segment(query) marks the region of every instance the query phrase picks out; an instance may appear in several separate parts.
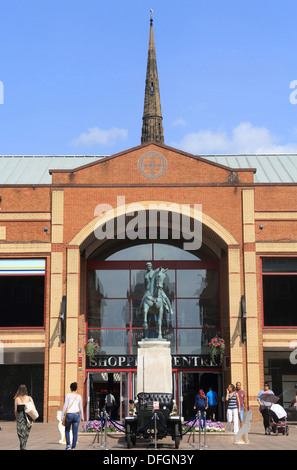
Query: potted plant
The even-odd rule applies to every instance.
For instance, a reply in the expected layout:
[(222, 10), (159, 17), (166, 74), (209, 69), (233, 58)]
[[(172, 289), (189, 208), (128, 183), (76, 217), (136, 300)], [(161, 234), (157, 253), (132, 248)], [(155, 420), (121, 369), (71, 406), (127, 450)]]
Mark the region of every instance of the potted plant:
[(213, 337), (209, 343), (211, 359), (214, 364), (218, 363), (217, 362), (216, 359), (218, 355), (219, 357), (219, 364), (220, 366), (222, 362), (225, 349), (225, 340), (219, 337), (214, 337), (214, 339)]
[(91, 337), (85, 345), (85, 350), (86, 354), (89, 358), (93, 358), (96, 353), (99, 352), (100, 347), (97, 340), (95, 340), (92, 338)]

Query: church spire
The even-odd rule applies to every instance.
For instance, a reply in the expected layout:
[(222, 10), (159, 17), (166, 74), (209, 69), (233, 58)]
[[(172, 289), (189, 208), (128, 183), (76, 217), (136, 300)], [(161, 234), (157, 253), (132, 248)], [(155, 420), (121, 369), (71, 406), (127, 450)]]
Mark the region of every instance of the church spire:
[(143, 121), (142, 134), (141, 143), (153, 142), (164, 143), (163, 129), (160, 96), (159, 84), (155, 49), (153, 27), (152, 10), (151, 10), (149, 42), (146, 79), (144, 104)]

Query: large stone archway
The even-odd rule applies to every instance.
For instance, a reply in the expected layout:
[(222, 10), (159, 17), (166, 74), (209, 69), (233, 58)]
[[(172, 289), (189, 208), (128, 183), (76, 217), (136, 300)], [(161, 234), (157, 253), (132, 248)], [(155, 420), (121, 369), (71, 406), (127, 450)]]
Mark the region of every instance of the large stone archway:
[[(225, 283), (227, 289), (223, 314), (228, 316), (230, 336), (230, 347), (231, 379), (244, 381), (244, 364), (241, 340), (241, 332), (239, 331), (240, 317), (241, 277), (240, 247), (237, 241), (222, 225), (206, 214), (199, 214), (191, 209), (188, 216), (194, 218), (197, 214), (202, 224), (202, 241), (221, 259), (224, 266), (224, 272), (227, 276)], [(76, 379), (78, 372), (77, 364), (78, 338), (78, 323), (80, 300), (80, 280), (81, 262), (89, 257), (91, 253), (107, 240), (97, 240), (95, 233), (97, 227), (131, 212), (131, 206), (127, 205), (108, 211), (101, 215), (96, 217), (78, 232), (68, 245), (67, 252), (67, 322), (65, 368), (65, 385)], [(141, 206), (147, 212), (152, 204), (179, 210), (177, 205), (172, 206), (171, 203), (150, 201), (141, 202)]]

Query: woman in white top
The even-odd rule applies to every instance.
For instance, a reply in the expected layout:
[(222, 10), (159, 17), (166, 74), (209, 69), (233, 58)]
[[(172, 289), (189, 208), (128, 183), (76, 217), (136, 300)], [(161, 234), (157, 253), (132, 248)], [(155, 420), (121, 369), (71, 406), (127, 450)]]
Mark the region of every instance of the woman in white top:
[(26, 446), (29, 436), (33, 420), (25, 413), (25, 404), (31, 401), (34, 403), (32, 398), (28, 394), (26, 385), (20, 385), (16, 394), (14, 398), (15, 415), (17, 422), (17, 434), (19, 438), (20, 444), (20, 450), (26, 450)]
[[(81, 396), (77, 392), (77, 383), (75, 382), (70, 385), (71, 392), (66, 395), (64, 404), (62, 412), (62, 422), (65, 414), (66, 415), (65, 428), (66, 446), (66, 450), (75, 449), (77, 441), (78, 427), (79, 429), (80, 419), (84, 420), (84, 416)], [(72, 448), (70, 445), (70, 429), (72, 426), (72, 436), (73, 434), (72, 443)]]

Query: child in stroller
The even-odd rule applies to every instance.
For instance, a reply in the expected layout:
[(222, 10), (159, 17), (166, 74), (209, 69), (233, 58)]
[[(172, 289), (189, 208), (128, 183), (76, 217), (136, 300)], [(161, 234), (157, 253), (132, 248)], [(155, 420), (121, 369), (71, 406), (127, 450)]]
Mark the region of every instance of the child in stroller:
[(269, 435), (272, 431), (275, 435), (278, 435), (278, 433), (282, 433), (284, 435), (288, 435), (289, 433), (289, 429), (287, 423), (287, 414), (285, 410), (281, 405), (277, 404), (273, 404), (268, 408), (268, 412), (270, 423), (270, 425), (268, 429), (268, 433)]

